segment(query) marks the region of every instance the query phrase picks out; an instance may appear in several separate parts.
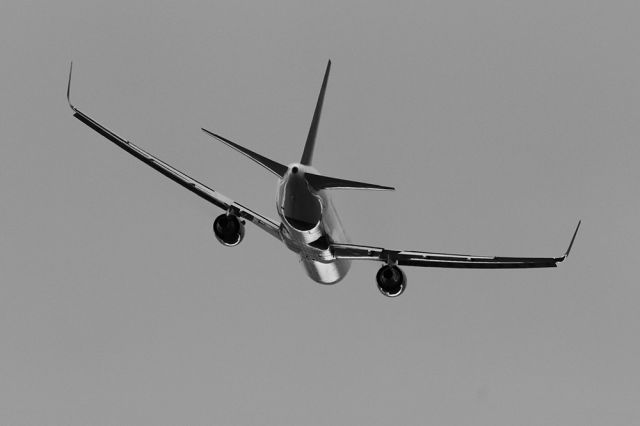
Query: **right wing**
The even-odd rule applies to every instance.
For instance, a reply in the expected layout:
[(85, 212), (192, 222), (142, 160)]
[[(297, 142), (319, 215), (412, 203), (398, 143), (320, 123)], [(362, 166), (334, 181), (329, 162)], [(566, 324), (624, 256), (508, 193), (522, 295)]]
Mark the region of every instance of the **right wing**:
[(375, 260), (398, 265), (428, 267), (457, 268), (494, 269), (535, 268), (556, 267), (558, 263), (564, 261), (569, 253), (576, 237), (581, 221), (579, 221), (567, 250), (561, 257), (516, 257), (494, 256), (481, 256), (458, 254), (451, 254), (428, 252), (390, 250), (378, 247), (350, 244), (331, 244), (330, 249), (335, 258), (340, 259), (365, 260)]
[(67, 97), (70, 107), (74, 113), (74, 117), (78, 119), (85, 124), (130, 154), (192, 192), (222, 209), (233, 213), (244, 219), (248, 220), (277, 239), (281, 240), (278, 223), (247, 208), (176, 169), (147, 152), (131, 142), (123, 138), (100, 124), (76, 108), (70, 101), (71, 68), (70, 70)]

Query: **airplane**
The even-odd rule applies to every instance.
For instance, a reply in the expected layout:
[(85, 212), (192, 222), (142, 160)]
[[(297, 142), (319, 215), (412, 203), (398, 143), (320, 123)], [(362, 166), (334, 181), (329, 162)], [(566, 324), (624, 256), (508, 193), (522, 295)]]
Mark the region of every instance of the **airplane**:
[(308, 134), (300, 161), (286, 165), (263, 156), (207, 129), (201, 128), (205, 133), (248, 157), (278, 177), (279, 181), (276, 198), (276, 206), (280, 223), (254, 211), (192, 178), (103, 126), (73, 105), (70, 98), (72, 63), (70, 67), (67, 91), (67, 99), (74, 117), (127, 152), (195, 194), (225, 211), (213, 221), (213, 232), (218, 241), (225, 246), (232, 247), (238, 245), (244, 238), (246, 220), (280, 241), (290, 250), (297, 254), (308, 276), (314, 281), (321, 284), (335, 284), (345, 277), (353, 260), (371, 260), (383, 263), (375, 276), (379, 292), (388, 297), (397, 297), (405, 291), (407, 283), (406, 275), (400, 266), (491, 269), (506, 268), (538, 268), (555, 267), (569, 255), (581, 222), (576, 227), (567, 250), (560, 257), (520, 257), (482, 256), (415, 251), (395, 250), (366, 245), (352, 244), (347, 237), (331, 198), (331, 189), (395, 190), (391, 187), (325, 176), (312, 166), (313, 153), (331, 65), (330, 59), (327, 65)]

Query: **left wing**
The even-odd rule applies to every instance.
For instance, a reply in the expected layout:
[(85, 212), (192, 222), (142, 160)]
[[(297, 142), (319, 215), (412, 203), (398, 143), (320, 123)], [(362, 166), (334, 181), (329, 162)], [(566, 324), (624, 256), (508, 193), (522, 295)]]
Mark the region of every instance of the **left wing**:
[(571, 249), (581, 223), (579, 220), (568, 248), (563, 256), (557, 257), (513, 257), (491, 256), (480, 256), (410, 251), (403, 251), (389, 250), (383, 248), (349, 244), (332, 244), (330, 248), (335, 258), (376, 260), (399, 265), (430, 267), (458, 268), (496, 269), (509, 268), (532, 268), (555, 267), (567, 257)]
[(67, 94), (69, 105), (73, 112), (75, 117), (88, 126), (127, 152), (174, 181), (190, 191), (220, 208), (235, 214), (244, 219), (248, 220), (277, 239), (281, 240), (278, 223), (255, 212), (183, 173), (144, 150), (133, 143), (119, 136), (76, 108), (70, 101), (71, 68), (70, 70)]

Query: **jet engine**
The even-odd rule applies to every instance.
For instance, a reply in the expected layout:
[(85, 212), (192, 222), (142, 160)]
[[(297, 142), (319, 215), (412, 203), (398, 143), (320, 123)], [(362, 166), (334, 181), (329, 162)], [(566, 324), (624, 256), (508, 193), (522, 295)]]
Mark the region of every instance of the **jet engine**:
[(384, 265), (377, 273), (376, 277), (378, 288), (382, 294), (388, 297), (396, 297), (402, 294), (406, 287), (407, 280), (403, 271), (397, 265)]
[(230, 247), (238, 245), (242, 240), (245, 234), (244, 225), (245, 222), (241, 220), (236, 216), (232, 214), (222, 214), (216, 218), (213, 224), (213, 232), (220, 243), (226, 246)]

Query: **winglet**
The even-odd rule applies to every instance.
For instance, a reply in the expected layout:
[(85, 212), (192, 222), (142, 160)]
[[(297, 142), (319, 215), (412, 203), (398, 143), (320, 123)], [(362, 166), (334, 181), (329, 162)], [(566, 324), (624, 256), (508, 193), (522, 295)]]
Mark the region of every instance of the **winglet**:
[(68, 83), (67, 92), (67, 98), (69, 105), (72, 110), (76, 111), (76, 109), (73, 105), (70, 100), (70, 88), (71, 82), (72, 70), (73, 62), (71, 61), (69, 73)]
[(570, 243), (562, 259), (565, 260), (563, 259), (567, 258), (570, 252), (575, 239), (578, 232), (579, 228), (581, 224), (581, 220), (579, 220), (573, 235)]

